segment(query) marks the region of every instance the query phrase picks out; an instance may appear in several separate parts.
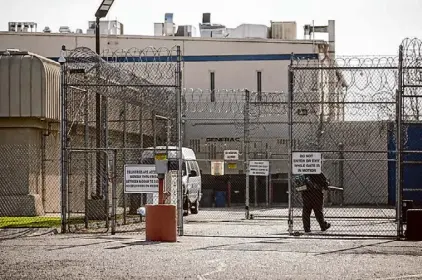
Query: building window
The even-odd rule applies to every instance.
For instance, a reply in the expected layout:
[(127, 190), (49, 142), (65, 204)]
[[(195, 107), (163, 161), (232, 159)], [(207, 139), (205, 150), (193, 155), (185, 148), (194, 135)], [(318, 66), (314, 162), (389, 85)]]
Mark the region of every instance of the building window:
[(262, 73), (261, 71), (257, 71), (257, 92), (258, 96), (257, 94), (258, 101), (262, 101)]
[(215, 72), (210, 72), (210, 81), (211, 97), (211, 102), (215, 102)]

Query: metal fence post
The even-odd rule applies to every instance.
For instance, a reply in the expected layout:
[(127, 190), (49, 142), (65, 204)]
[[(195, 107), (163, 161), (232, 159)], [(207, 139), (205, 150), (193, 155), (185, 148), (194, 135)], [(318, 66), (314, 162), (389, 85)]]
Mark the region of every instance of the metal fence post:
[[(123, 113), (123, 148), (124, 146), (123, 155), (123, 167), (125, 163), (126, 165), (127, 156), (126, 158), (127, 139), (127, 104), (128, 103), (124, 102), (123, 107), (124, 112)], [(127, 215), (126, 211), (127, 205), (127, 196), (123, 191), (123, 224), (126, 225), (127, 221)], [(116, 159), (116, 163), (117, 165), (117, 161)]]
[(110, 216), (109, 207), (110, 209), (109, 200), (109, 173), (110, 175), (109, 164), (110, 156), (107, 150), (102, 150), (104, 151), (99, 151), (104, 154), (104, 161), (106, 169), (104, 173), (105, 178), (104, 179), (106, 185), (105, 186), (103, 194), (104, 194), (104, 206), (105, 214), (104, 212), (106, 225), (107, 231), (110, 227)]
[(288, 169), (288, 230), (289, 234), (293, 234), (293, 214), (292, 197), (293, 193), (292, 182), (292, 162), (293, 140), (293, 90), (294, 74), (292, 69), (293, 61), (293, 54), (290, 67), (289, 65), (288, 74), (288, 115), (288, 165), (287, 163)]
[(245, 96), (244, 119), (244, 162), (246, 178), (245, 189), (245, 218), (248, 219), (250, 218), (250, 206), (249, 208), (250, 200), (249, 190), (250, 186), (249, 165), (249, 141), (250, 143), (249, 134), (250, 111), (250, 92), (249, 90), (245, 90)]
[(180, 46), (177, 46), (176, 86), (177, 125), (178, 155), (177, 154), (178, 162), (177, 187), (177, 224), (179, 237), (184, 235), (183, 222), (183, 206), (182, 177), (182, 163), (183, 165), (182, 156), (183, 141), (182, 134), (182, 80), (181, 57), (181, 51)]
[(66, 71), (65, 46), (62, 46), (61, 56), (59, 60), (61, 67), (60, 66), (61, 74), (60, 72), (61, 82), (60, 90), (61, 108), (60, 136), (60, 148), (61, 152), (60, 161), (61, 192), (61, 232), (66, 234), (67, 220), (67, 175), (68, 177), (67, 170), (67, 114), (66, 110), (67, 106), (67, 98), (66, 77), (65, 79)]
[(111, 216), (112, 214), (111, 229), (111, 234), (115, 236), (116, 230), (116, 224), (117, 214), (116, 216), (117, 210), (117, 150), (113, 150), (113, 154), (112, 179), (112, 211)]
[[(343, 143), (339, 143), (339, 163), (338, 167), (339, 177), (339, 187), (343, 189), (344, 187), (344, 158), (345, 160), (344, 153), (344, 145)], [(344, 191), (342, 191), (341, 194), (341, 204), (345, 203), (344, 202)]]
[(403, 45), (400, 45), (399, 50), (398, 80), (398, 88), (396, 96), (396, 135), (396, 209), (397, 231), (397, 238), (401, 238), (403, 234), (402, 217), (402, 199), (403, 177), (402, 179), (403, 171), (403, 166), (402, 152), (403, 148), (402, 143), (402, 124), (403, 102), (402, 97), (403, 85), (402, 81), (403, 77)]
[[(85, 213), (84, 218), (85, 224), (85, 228), (88, 229), (89, 223), (87, 212), (88, 207), (89, 193), (89, 156), (88, 152), (85, 152), (84, 155), (85, 166), (84, 167), (84, 177), (85, 185), (84, 183), (85, 193)], [(89, 96), (87, 91), (85, 91), (84, 102), (84, 145), (85, 149), (88, 149), (89, 143), (89, 112), (88, 108), (89, 104)]]

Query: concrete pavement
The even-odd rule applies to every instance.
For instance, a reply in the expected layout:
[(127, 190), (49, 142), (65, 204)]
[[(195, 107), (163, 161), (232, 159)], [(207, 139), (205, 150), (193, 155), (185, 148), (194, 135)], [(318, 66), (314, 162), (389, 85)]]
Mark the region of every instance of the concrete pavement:
[(404, 242), (382, 239), (340, 239), (316, 237), (307, 237), (269, 236), (244, 238), (238, 237), (196, 237), (190, 236), (180, 237), (178, 243), (155, 243), (145, 242), (142, 234), (102, 235), (53, 235), (49, 234), (0, 239), (0, 279), (385, 279), (422, 279), (422, 242)]

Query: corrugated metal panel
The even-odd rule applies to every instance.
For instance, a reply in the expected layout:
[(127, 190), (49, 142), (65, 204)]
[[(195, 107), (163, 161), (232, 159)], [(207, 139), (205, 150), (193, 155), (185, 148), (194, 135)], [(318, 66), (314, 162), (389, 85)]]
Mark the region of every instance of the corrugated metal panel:
[(55, 62), (34, 54), (30, 53), (27, 55), (16, 55), (0, 56), (0, 117), (32, 117), (58, 120), (60, 115), (59, 108), (60, 65)]

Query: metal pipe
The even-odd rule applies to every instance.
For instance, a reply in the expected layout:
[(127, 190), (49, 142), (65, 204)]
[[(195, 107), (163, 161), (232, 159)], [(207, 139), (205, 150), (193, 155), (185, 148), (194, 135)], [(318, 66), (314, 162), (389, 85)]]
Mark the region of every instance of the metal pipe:
[[(293, 136), (293, 110), (292, 106), (293, 96), (294, 84), (293, 86), (294, 78), (294, 74), (291, 66), (294, 62), (292, 60), (288, 70), (288, 100), (289, 104), (288, 109), (288, 123), (289, 121), (288, 130), (289, 139), (288, 144), (288, 165), (287, 163), (288, 169), (288, 207), (289, 211), (288, 218), (288, 231), (291, 236), (293, 233), (293, 221), (292, 188), (292, 161), (293, 141), (294, 137)], [(292, 57), (293, 59), (293, 54)]]
[(112, 175), (113, 173), (112, 182), (112, 217), (111, 234), (115, 236), (116, 231), (117, 209), (117, 150), (114, 150), (113, 155), (113, 166)]
[[(88, 185), (89, 177), (89, 153), (87, 152), (85, 153), (84, 154), (84, 179), (85, 185), (84, 183), (85, 195), (85, 213), (84, 218), (85, 224), (85, 228), (88, 229), (89, 225), (88, 215), (87, 214), (89, 195), (89, 183)], [(85, 94), (84, 99), (84, 146), (87, 150), (88, 149), (89, 141), (89, 123), (88, 125), (89, 113), (88, 109), (89, 103), (89, 99), (88, 92), (84, 91)]]
[(177, 187), (177, 208), (178, 218), (177, 223), (179, 236), (184, 236), (183, 217), (183, 206), (182, 177), (182, 166), (183, 162), (182, 155), (183, 142), (182, 127), (182, 80), (181, 57), (181, 51), (180, 46), (177, 46), (176, 84), (176, 94), (177, 128), (178, 152), (178, 171), (177, 180), (178, 178)]
[(266, 192), (266, 207), (270, 206), (269, 205), (269, 178), (271, 175), (270, 173), (269, 175), (265, 177), (265, 184), (266, 188), (265, 186)]
[[(128, 103), (124, 102), (123, 107), (123, 148), (125, 148), (126, 148), (127, 144), (127, 104)], [(126, 211), (127, 203), (127, 197), (125, 192), (123, 190), (123, 224), (126, 225), (127, 221), (127, 215)], [(123, 165), (125, 165), (127, 160), (126, 157), (126, 150), (124, 149), (123, 152)]]
[(402, 142), (402, 122), (403, 102), (402, 98), (403, 72), (403, 44), (399, 48), (399, 55), (398, 78), (398, 88), (396, 92), (397, 103), (396, 108), (396, 166), (396, 208), (397, 230), (397, 238), (401, 238), (403, 234), (402, 217), (402, 187), (403, 189), (402, 180), (403, 171), (402, 160), (402, 149), (403, 151)]
[[(109, 227), (110, 202), (109, 193), (109, 156), (106, 152), (106, 158), (104, 158), (103, 163), (103, 176), (102, 183), (105, 203), (105, 207), (104, 207), (106, 218), (106, 224), (107, 230)], [(102, 148), (103, 147), (108, 150), (108, 125), (107, 121), (108, 117), (108, 101), (106, 97), (102, 97), (102, 102), (101, 107), (103, 110), (103, 117), (102, 121), (103, 125), (103, 133), (102, 131), (103, 138), (102, 140), (103, 144)]]
[(254, 176), (254, 206), (257, 207), (258, 207), (258, 189), (256, 188), (258, 188), (257, 184), (258, 186), (258, 180), (257, 176)]
[(67, 170), (67, 109), (66, 89), (65, 66), (65, 60), (63, 55), (65, 50), (65, 46), (63, 46), (62, 51), (62, 55), (63, 59), (60, 63), (60, 75), (61, 83), (60, 90), (61, 110), (60, 133), (60, 148), (61, 152), (60, 157), (60, 166), (61, 188), (61, 232), (66, 234), (67, 218), (67, 175), (68, 177)]
[[(41, 134), (41, 190), (42, 206), (45, 212), (46, 202), (46, 163), (47, 159), (46, 158), (46, 145), (47, 137), (48, 137), (43, 131)], [(38, 194), (40, 194), (40, 193), (37, 189)]]
[(250, 219), (249, 206), (250, 201), (249, 194), (250, 181), (249, 170), (249, 144), (250, 146), (249, 140), (250, 142), (249, 135), (249, 112), (250, 92), (247, 90), (245, 90), (245, 97), (244, 120), (244, 165), (246, 177), (245, 180), (246, 180), (245, 185), (245, 217), (246, 219)]
[[(339, 163), (338, 167), (339, 171), (339, 187), (344, 189), (344, 155), (343, 151), (344, 149), (344, 145), (343, 143), (339, 143)], [(343, 205), (344, 199), (344, 192), (341, 192), (341, 202)]]
[[(100, 93), (99, 94), (99, 89), (96, 89), (96, 99), (95, 103), (96, 109), (96, 148), (98, 149), (102, 148), (102, 107), (101, 109), (102, 97)], [(102, 181), (103, 161), (101, 153), (96, 153), (96, 191), (95, 193), (97, 198), (101, 197), (102, 191)], [(96, 54), (100, 56), (100, 18), (96, 16), (95, 34), (95, 38)], [(97, 74), (97, 80), (99, 80), (99, 66), (100, 58), (98, 58), (96, 76)]]

